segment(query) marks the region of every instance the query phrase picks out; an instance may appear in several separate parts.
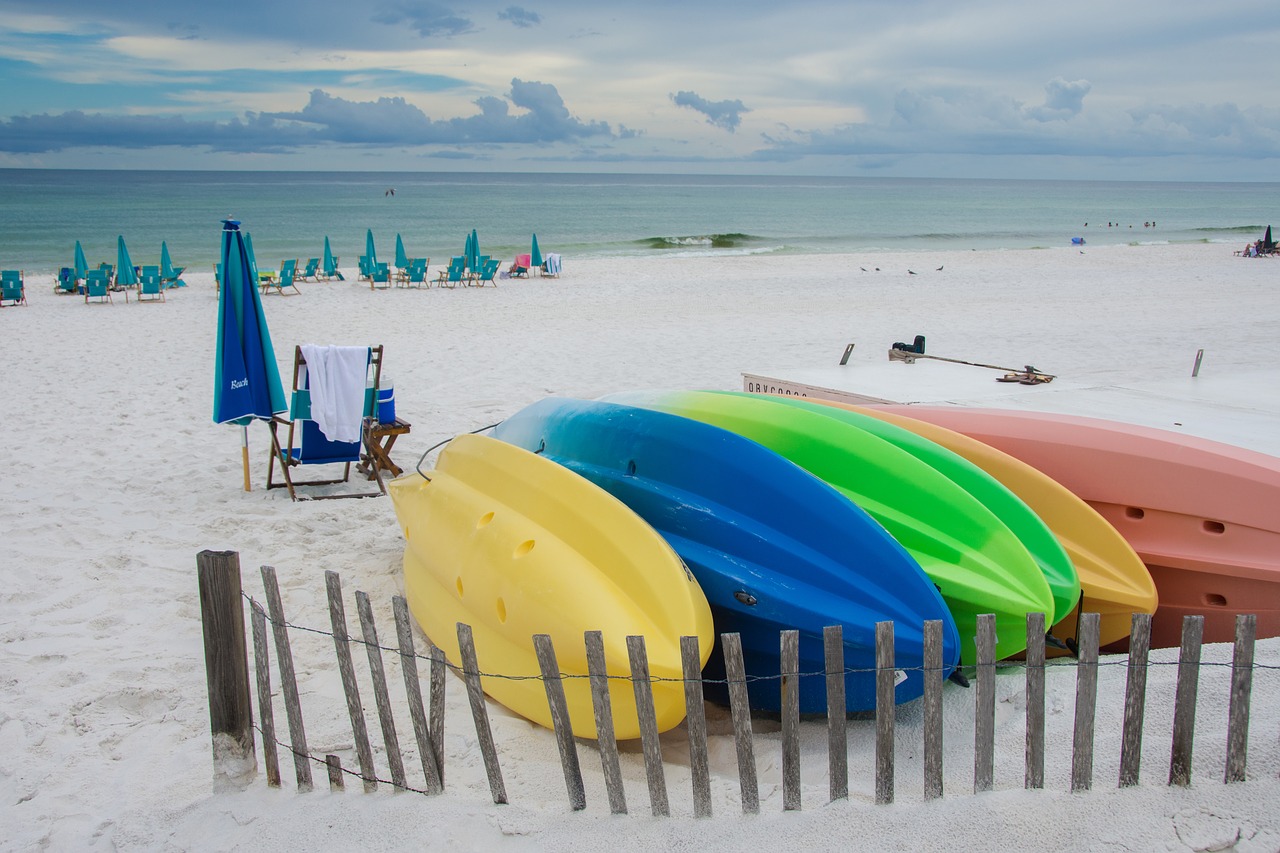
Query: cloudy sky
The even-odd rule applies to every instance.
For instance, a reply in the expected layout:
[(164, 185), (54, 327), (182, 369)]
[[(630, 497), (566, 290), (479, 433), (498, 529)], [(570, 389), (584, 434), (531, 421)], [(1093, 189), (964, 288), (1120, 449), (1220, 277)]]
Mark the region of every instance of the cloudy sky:
[(412, 0), (0, 0), (0, 167), (632, 172), (1206, 180), (1277, 179), (1280, 162), (1280, 14), (1273, 0), (1106, 0), (1061, 3), (933, 0), (706, 0), (621, 3), (542, 0), (490, 3)]

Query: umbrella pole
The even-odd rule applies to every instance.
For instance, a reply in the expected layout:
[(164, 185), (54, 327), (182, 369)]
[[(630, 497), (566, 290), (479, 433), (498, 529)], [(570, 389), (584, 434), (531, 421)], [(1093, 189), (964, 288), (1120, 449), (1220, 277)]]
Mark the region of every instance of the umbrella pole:
[(248, 449), (247, 436), (247, 424), (242, 426), (242, 456), (244, 487), (244, 491), (248, 492), (251, 490)]

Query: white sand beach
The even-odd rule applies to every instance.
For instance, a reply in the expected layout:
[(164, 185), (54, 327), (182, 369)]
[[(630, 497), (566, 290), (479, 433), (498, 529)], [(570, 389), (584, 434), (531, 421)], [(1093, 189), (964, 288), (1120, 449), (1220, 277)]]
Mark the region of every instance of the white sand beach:
[[(395, 643), (390, 598), (402, 592), (402, 539), (389, 498), (291, 503), (285, 490), (264, 490), (270, 440), (263, 424), (249, 428), (253, 491), (242, 491), (239, 429), (211, 423), (217, 300), (212, 272), (191, 271), (164, 304), (92, 304), (53, 293), (53, 276), (27, 276), (28, 306), (0, 309), (3, 362), (3, 590), (0, 595), (0, 849), (734, 850), (748, 848), (907, 850), (1280, 850), (1280, 639), (1258, 641), (1247, 782), (1222, 784), (1230, 667), (1206, 667), (1201, 674), (1192, 786), (1167, 787), (1176, 666), (1151, 669), (1141, 784), (1116, 789), (1126, 667), (1100, 667), (1093, 790), (1069, 792), (1075, 670), (1050, 668), (1045, 791), (1023, 791), (1024, 704), (1022, 671), (1005, 670), (997, 680), (995, 791), (973, 796), (973, 691), (946, 685), (945, 799), (923, 801), (920, 703), (898, 709), (896, 803), (874, 806), (874, 720), (849, 720), (850, 798), (828, 805), (825, 724), (806, 722), (802, 736), (803, 811), (783, 813), (779, 723), (755, 718), (762, 813), (743, 817), (728, 710), (708, 705), (714, 818), (693, 819), (684, 728), (662, 735), (673, 817), (650, 817), (640, 747), (626, 744), (622, 764), (631, 814), (610, 816), (597, 750), (579, 742), (588, 806), (571, 812), (552, 733), (490, 706), (510, 804), (492, 805), (462, 682), (449, 677), (445, 735), (447, 791), (437, 798), (390, 790), (330, 792), (318, 767), (316, 792), (297, 794), (285, 759), (283, 789), (268, 789), (264, 775), (244, 792), (214, 794), (195, 558), (202, 549), (239, 551), (246, 593), (262, 600), (259, 566), (275, 566), (291, 623), (327, 630), (324, 571), (341, 572), (351, 621), (355, 589), (371, 595), (384, 645)], [(382, 344), (400, 416), (414, 425), (392, 454), (408, 470), (426, 449), (458, 433), (484, 427), (549, 394), (585, 397), (645, 387), (739, 388), (744, 369), (833, 367), (848, 343), (857, 342), (853, 365), (881, 363), (891, 343), (924, 333), (931, 353), (1012, 367), (1030, 364), (1083, 387), (1183, 381), (1202, 347), (1204, 382), (1263, 375), (1231, 386), (1233, 399), (1187, 411), (1196, 431), (1280, 456), (1280, 434), (1272, 431), (1280, 354), (1280, 268), (1274, 260), (1233, 258), (1231, 245), (1194, 244), (1039, 250), (579, 261), (567, 256), (560, 279), (500, 280), (497, 288), (376, 291), (359, 282), (300, 283), (301, 295), (262, 297), (286, 387), (295, 344)], [(357, 766), (330, 637), (293, 632), (293, 646), (311, 750)], [(1172, 430), (1184, 398), (1171, 391), (1159, 406), (1127, 415)], [(399, 671), (388, 657), (388, 678), (401, 715), (405, 706)], [(1204, 661), (1230, 663), (1229, 646), (1206, 646)], [(396, 720), (405, 746), (413, 740), (406, 712)], [(376, 734), (376, 712), (366, 691), (366, 718)], [(1175, 662), (1177, 650), (1162, 650), (1152, 660)]]

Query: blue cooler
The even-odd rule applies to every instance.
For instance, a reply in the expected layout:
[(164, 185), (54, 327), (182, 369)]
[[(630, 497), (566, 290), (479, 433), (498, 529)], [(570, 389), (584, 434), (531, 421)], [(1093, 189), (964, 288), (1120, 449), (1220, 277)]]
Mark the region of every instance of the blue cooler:
[(396, 419), (395, 409), (394, 388), (391, 380), (386, 380), (385, 385), (378, 390), (377, 411), (377, 419), (380, 424), (393, 424)]

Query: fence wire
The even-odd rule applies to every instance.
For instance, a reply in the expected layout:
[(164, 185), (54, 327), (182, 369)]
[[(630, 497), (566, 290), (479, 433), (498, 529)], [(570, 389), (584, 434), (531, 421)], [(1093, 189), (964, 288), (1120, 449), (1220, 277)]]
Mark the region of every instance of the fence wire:
[[(683, 683), (694, 681), (706, 684), (726, 685), (733, 683), (775, 682), (790, 677), (825, 677), (829, 674), (825, 668), (820, 670), (801, 671), (766, 675), (746, 675), (744, 679), (730, 679), (670, 677), (650, 675), (650, 683)], [(440, 663), (460, 677), (476, 674), (482, 678), (516, 681), (546, 681), (544, 674), (513, 675), (479, 670), (474, 672), (449, 662), (438, 647), (432, 642), (433, 651), (441, 653), (439, 657), (414, 652), (412, 656), (415, 660)], [(998, 670), (1054, 669), (1077, 665), (1078, 661), (1075, 656), (1047, 659), (1044, 664), (1036, 665), (1016, 660), (1000, 660), (988, 665)], [(332, 631), (292, 623), (287, 620), (279, 624), (266, 613), (268, 623), (274, 625), (280, 624), (289, 629), (332, 638), (336, 638)], [(399, 647), (370, 643), (359, 637), (348, 634), (345, 641), (405, 657)], [(1198, 669), (1222, 669), (1233, 670), (1238, 667), (1231, 661), (1201, 661), (1197, 663)], [(1122, 659), (1097, 661), (1091, 665), (1099, 667), (1132, 667), (1132, 662), (1127, 656)], [(1149, 661), (1144, 665), (1147, 671), (1163, 667), (1176, 668), (1184, 664), (1181, 660), (1161, 661)], [(846, 667), (839, 671), (846, 675), (856, 674), (873, 675), (878, 671), (875, 667)], [(915, 666), (895, 666), (895, 670), (905, 672), (938, 673), (947, 670)], [(1280, 665), (1260, 663), (1254, 661), (1249, 668), (1253, 671), (1280, 671)], [(557, 680), (590, 679), (592, 675), (560, 672)], [(636, 680), (632, 675), (608, 674), (606, 679), (631, 682)], [(968, 664), (956, 667), (955, 671), (975, 672), (984, 664)], [(242, 590), (241, 596), (252, 605), (256, 600)]]

